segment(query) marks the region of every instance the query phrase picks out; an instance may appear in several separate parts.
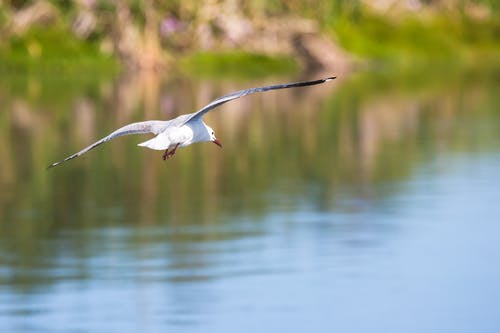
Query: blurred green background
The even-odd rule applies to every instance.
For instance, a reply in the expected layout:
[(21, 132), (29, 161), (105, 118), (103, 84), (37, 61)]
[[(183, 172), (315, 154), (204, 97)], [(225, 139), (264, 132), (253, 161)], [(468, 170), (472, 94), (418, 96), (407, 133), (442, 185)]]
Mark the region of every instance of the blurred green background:
[(87, 66), (100, 73), (113, 71), (118, 67), (124, 69), (153, 69), (181, 67), (190, 72), (217, 75), (220, 69), (242, 75), (256, 74), (265, 75), (270, 72), (285, 72), (300, 69), (316, 69), (322, 66), (338, 67), (352, 63), (375, 63), (386, 66), (416, 66), (430, 63), (472, 65), (498, 63), (500, 24), (500, 4), (491, 0), (463, 0), (293, 1), (153, 1), (111, 1), (85, 0), (23, 1), (0, 2), (0, 62), (2, 71), (66, 71)]

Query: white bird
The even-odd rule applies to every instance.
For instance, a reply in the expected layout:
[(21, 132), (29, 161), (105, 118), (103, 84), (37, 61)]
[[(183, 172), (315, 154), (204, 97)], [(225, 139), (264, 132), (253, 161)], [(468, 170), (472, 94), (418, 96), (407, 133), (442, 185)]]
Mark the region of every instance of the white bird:
[(196, 112), (188, 114), (181, 115), (174, 119), (165, 121), (155, 120), (132, 123), (118, 129), (107, 136), (59, 162), (52, 163), (48, 168), (52, 168), (64, 162), (80, 156), (101, 144), (120, 136), (134, 134), (152, 133), (156, 135), (155, 137), (137, 145), (156, 150), (166, 150), (162, 156), (163, 160), (172, 157), (175, 153), (177, 148), (187, 146), (197, 142), (212, 142), (221, 147), (221, 143), (216, 137), (213, 129), (204, 123), (202, 119), (207, 112), (227, 102), (250, 94), (272, 90), (314, 85), (320, 84), (334, 79), (337, 77), (328, 77), (328, 78), (311, 81), (307, 81), (266, 86), (247, 89), (238, 91), (225, 95), (214, 100)]

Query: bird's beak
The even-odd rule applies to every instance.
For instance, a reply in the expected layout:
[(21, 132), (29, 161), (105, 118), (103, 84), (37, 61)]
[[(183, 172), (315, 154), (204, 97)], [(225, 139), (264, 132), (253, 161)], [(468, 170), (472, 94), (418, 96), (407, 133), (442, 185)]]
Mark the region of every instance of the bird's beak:
[(215, 139), (212, 141), (212, 142), (217, 145), (221, 148), (222, 148), (222, 145), (219, 140)]

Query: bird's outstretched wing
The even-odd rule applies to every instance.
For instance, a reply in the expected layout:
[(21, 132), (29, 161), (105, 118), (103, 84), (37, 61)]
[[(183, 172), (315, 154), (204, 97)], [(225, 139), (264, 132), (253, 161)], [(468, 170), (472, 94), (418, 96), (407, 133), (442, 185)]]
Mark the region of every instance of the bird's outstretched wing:
[(151, 121), (137, 122), (125, 126), (118, 129), (107, 136), (92, 144), (78, 152), (60, 161), (50, 164), (48, 168), (54, 167), (62, 163), (72, 159), (80, 156), (94, 148), (108, 141), (117, 137), (125, 135), (138, 134), (149, 133), (158, 134), (168, 127), (172, 121), (164, 121), (155, 120)]
[(216, 99), (196, 112), (192, 113), (185, 121), (186, 123), (194, 119), (199, 118), (211, 110), (225, 103), (238, 98), (255, 93), (264, 91), (282, 89), (296, 87), (308, 86), (320, 84), (334, 79), (337, 77), (329, 77), (327, 78), (310, 81), (306, 81), (273, 85), (266, 86), (246, 89), (234, 92), (223, 96)]

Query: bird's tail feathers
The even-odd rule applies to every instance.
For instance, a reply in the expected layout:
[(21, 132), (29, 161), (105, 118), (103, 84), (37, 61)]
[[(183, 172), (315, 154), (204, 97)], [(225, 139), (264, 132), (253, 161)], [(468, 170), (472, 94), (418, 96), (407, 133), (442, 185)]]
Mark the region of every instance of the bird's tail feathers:
[(167, 149), (170, 145), (170, 142), (166, 136), (160, 134), (160, 135), (157, 136), (147, 141), (138, 144), (138, 146), (146, 147), (155, 150), (163, 150)]

